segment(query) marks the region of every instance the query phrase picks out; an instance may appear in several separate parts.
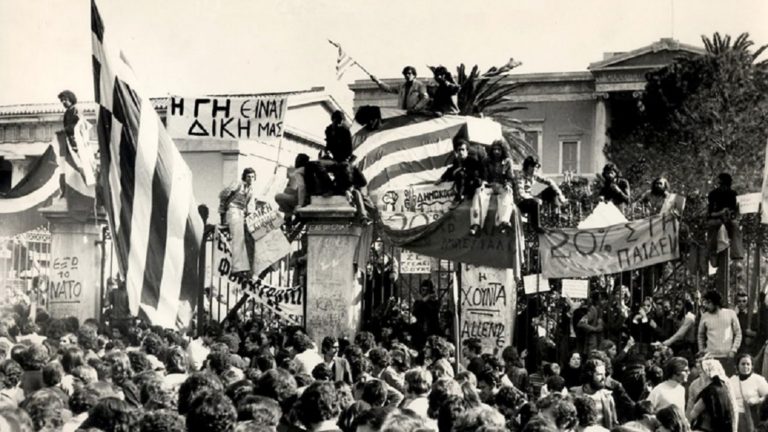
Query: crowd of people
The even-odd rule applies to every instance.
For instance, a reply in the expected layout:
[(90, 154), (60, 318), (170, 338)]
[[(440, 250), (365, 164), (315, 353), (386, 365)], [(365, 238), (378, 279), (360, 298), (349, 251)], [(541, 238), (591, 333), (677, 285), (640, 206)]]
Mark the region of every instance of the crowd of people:
[(232, 322), (225, 327), (211, 325), (204, 336), (195, 338), (174, 330), (150, 326), (138, 320), (109, 326), (95, 320), (53, 319), (40, 309), (32, 321), (27, 304), (4, 305), (0, 321), (0, 431), (200, 431), (211, 432), (254, 431), (494, 431), (567, 432), (598, 431), (744, 432), (768, 430), (768, 383), (762, 374), (767, 364), (754, 361), (750, 354), (759, 348), (753, 337), (747, 344), (741, 322), (744, 310), (724, 309), (720, 295), (712, 290), (703, 296), (701, 313), (697, 318), (690, 300), (647, 299), (635, 315), (623, 307), (599, 308), (595, 304), (564, 311), (574, 326), (576, 338), (563, 335), (555, 343), (569, 347), (570, 354), (559, 361), (557, 351), (541, 354), (534, 365), (513, 345), (495, 353), (484, 351), (481, 339), (461, 340), (461, 357), (456, 364), (456, 346), (443, 336), (432, 334), (416, 345), (402, 331), (382, 331), (379, 337), (364, 331), (349, 339), (327, 335), (313, 340), (300, 327), (284, 327), (277, 331), (260, 321)]

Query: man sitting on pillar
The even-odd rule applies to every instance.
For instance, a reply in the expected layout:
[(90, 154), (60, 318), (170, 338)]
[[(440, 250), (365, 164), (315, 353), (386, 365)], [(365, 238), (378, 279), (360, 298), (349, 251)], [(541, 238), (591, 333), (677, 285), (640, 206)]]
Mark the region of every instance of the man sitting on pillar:
[(249, 250), (253, 249), (251, 236), (246, 234), (245, 223), (246, 217), (253, 212), (256, 202), (253, 185), (256, 175), (254, 168), (248, 167), (243, 172), (240, 181), (236, 181), (219, 193), (220, 202), (219, 211), (222, 224), (226, 224), (229, 228), (231, 238), (232, 264), (231, 273), (241, 276), (248, 276), (252, 270)]
[(470, 155), (469, 141), (463, 138), (455, 138), (453, 144), (454, 151), (452, 163), (448, 168), (436, 182), (437, 185), (449, 181), (454, 181), (455, 201), (459, 202), (465, 199), (472, 199), (477, 189), (482, 183), (485, 176), (483, 163), (477, 155)]

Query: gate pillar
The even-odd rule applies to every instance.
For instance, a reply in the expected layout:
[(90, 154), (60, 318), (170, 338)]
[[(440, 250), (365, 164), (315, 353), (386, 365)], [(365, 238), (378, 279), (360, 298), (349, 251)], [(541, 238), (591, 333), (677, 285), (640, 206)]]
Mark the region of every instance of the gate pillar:
[(102, 226), (106, 221), (102, 217), (85, 214), (69, 209), (65, 200), (58, 200), (50, 207), (41, 209), (41, 213), (50, 221), (51, 245), (47, 310), (51, 317), (58, 318), (74, 316), (81, 322), (92, 317), (100, 321), (101, 303), (101, 280), (100, 282), (101, 250), (99, 243), (101, 238)]
[(355, 263), (359, 247), (367, 247), (371, 245), (359, 245), (363, 228), (355, 220), (355, 210), (343, 196), (326, 197), (312, 196), (311, 204), (298, 210), (298, 214), (307, 225), (307, 280), (305, 308), (305, 327), (310, 337), (319, 344), (324, 336), (346, 337), (351, 340), (360, 328), (362, 308), (362, 284)]

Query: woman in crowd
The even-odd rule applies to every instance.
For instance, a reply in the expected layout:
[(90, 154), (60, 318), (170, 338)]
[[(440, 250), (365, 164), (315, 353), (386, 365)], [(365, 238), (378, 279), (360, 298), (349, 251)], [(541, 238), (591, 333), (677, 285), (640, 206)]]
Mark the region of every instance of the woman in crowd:
[(768, 394), (768, 383), (764, 377), (758, 374), (753, 372), (753, 359), (748, 353), (740, 353), (735, 359), (737, 373), (729, 379), (729, 383), (735, 394), (735, 398), (738, 415), (738, 428), (739, 432), (752, 432), (757, 424), (759, 420), (756, 414), (757, 409)]

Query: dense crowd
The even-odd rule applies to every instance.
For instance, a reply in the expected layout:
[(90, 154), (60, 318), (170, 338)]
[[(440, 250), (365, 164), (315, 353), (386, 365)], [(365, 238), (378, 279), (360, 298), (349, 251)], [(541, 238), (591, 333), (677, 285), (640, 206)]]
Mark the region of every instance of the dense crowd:
[[(381, 332), (378, 340), (371, 332), (360, 332), (351, 340), (327, 336), (315, 342), (299, 326), (274, 330), (257, 320), (210, 326), (205, 336), (198, 338), (134, 320), (108, 326), (93, 320), (53, 319), (40, 309), (32, 320), (24, 303), (3, 307), (0, 322), (0, 431), (188, 431), (192, 432), (297, 431), (477, 431), (578, 432), (615, 431), (726, 432), (768, 430), (768, 404), (764, 404), (768, 383), (755, 369), (761, 369), (743, 349), (738, 312), (723, 307), (716, 291), (703, 295), (701, 316), (694, 316), (688, 300), (679, 301), (681, 310), (652, 312), (653, 302), (644, 302), (637, 315), (625, 314), (622, 330), (632, 333), (620, 349), (611, 338), (622, 334), (602, 331), (610, 311), (589, 306), (577, 323), (580, 341), (564, 362), (545, 354), (537, 365), (525, 368), (525, 355), (511, 345), (496, 353), (484, 352), (480, 339), (462, 340), (460, 365), (455, 364), (456, 347), (442, 336), (430, 335), (419, 346), (408, 346), (410, 339), (398, 331)], [(665, 318), (673, 321), (664, 334)]]

